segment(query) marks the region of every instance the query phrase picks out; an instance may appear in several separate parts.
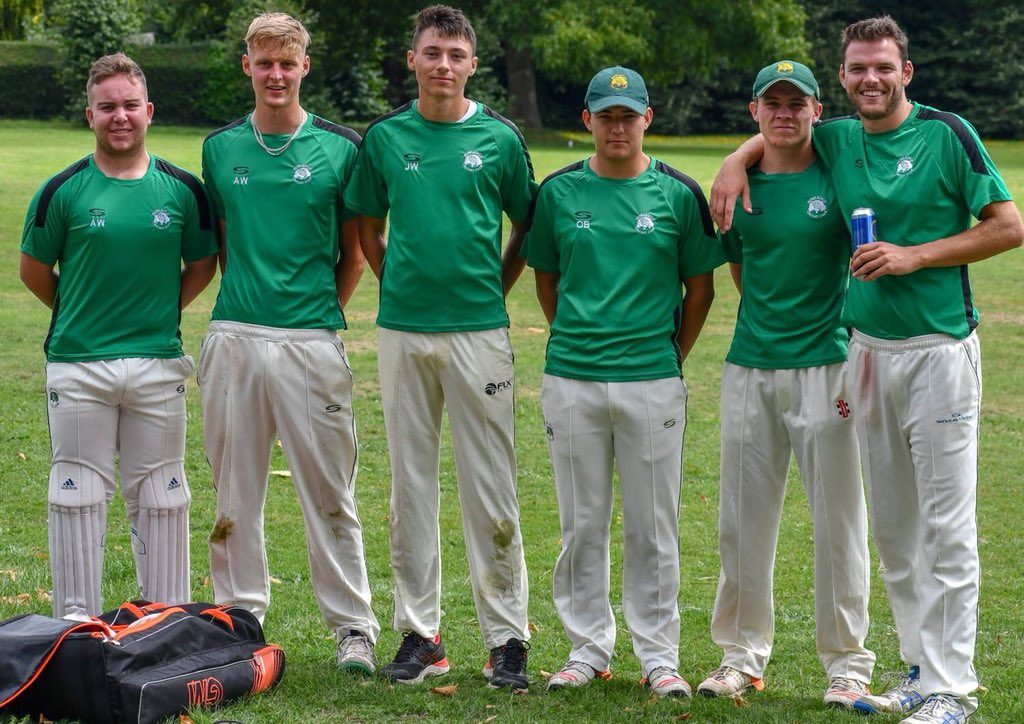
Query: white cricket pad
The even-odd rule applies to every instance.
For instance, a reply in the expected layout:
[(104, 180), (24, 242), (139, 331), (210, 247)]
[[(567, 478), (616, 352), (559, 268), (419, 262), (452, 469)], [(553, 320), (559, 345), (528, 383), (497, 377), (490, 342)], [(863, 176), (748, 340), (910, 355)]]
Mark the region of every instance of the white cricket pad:
[(132, 542), (141, 594), (145, 600), (169, 604), (184, 603), (190, 601), (189, 509), (190, 495), (182, 463), (176, 462), (161, 467), (149, 473), (140, 485), (138, 514), (132, 532)]
[(54, 617), (72, 616), (77, 617), (97, 615), (102, 612), (101, 584), (107, 511), (104, 483), (99, 473), (85, 466), (75, 463), (57, 462), (51, 467), (49, 501), (49, 549), (53, 584), (52, 600)]

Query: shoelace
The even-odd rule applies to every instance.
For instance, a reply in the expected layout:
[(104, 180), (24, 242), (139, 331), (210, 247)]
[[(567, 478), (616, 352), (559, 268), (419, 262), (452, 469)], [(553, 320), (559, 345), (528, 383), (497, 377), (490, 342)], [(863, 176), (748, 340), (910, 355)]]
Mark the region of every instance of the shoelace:
[(960, 714), (963, 710), (958, 700), (948, 695), (932, 695), (924, 704), (919, 713), (935, 716), (949, 714)]
[(500, 667), (513, 670), (518, 671), (524, 667), (529, 647), (528, 643), (512, 638), (509, 642), (499, 648), (499, 659), (495, 663), (495, 668)]
[(571, 672), (579, 675), (580, 680), (595, 678), (595, 670), (589, 665), (582, 662), (574, 661), (569, 661), (563, 669), (554, 676), (558, 676), (566, 672)]
[(837, 676), (833, 678), (828, 689), (840, 689), (846, 691), (865, 691), (865, 686), (861, 682), (849, 678)]
[(710, 676), (713, 680), (723, 683), (734, 673), (742, 673), (736, 670), (726, 666), (723, 666), (713, 672)]
[(414, 632), (407, 632), (403, 634), (403, 640), (395, 657), (394, 661), (397, 663), (418, 659), (416, 651), (422, 643), (428, 641)]
[(677, 678), (682, 679), (678, 672), (668, 667), (660, 666), (651, 671), (647, 678), (648, 683), (652, 685), (660, 678), (665, 677)]
[(344, 644), (346, 648), (350, 650), (355, 654), (368, 659), (372, 653), (372, 649), (367, 638), (363, 634), (356, 634), (351, 634), (344, 639)]

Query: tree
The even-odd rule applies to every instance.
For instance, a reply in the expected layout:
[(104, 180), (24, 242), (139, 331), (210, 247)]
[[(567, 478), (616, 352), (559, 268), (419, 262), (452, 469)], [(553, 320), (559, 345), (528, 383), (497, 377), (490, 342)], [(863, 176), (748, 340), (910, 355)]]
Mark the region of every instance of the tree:
[(84, 88), (90, 67), (97, 58), (123, 49), (126, 36), (138, 30), (140, 19), (135, 0), (62, 0), (54, 7), (52, 23), (57, 29), (62, 61), (60, 79), (68, 99), (66, 111), (70, 117), (80, 117), (86, 104)]
[(503, 40), (510, 99), (509, 114), (528, 127), (540, 125), (541, 119), (536, 89), (538, 71), (561, 84), (583, 84), (600, 68), (616, 63), (634, 67), (649, 80), (666, 87), (693, 78), (708, 78), (717, 68), (744, 68), (780, 54), (799, 58), (809, 51), (803, 36), (804, 11), (796, 0), (744, 1), (709, 3), (693, 0), (639, 0), (624, 13), (622, 4), (608, 0), (538, 0), (529, 4), (489, 0), (483, 9)]
[(24, 24), (40, 17), (43, 11), (43, 0), (0, 0), (0, 40), (21, 40), (24, 35)]

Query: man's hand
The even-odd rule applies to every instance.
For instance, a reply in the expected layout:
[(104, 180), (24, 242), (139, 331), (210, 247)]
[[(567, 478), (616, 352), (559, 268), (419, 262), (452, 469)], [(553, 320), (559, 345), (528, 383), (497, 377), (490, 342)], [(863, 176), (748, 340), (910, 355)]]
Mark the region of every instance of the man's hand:
[(907, 275), (923, 267), (923, 259), (920, 246), (905, 247), (882, 241), (877, 241), (863, 245), (856, 250), (851, 261), (851, 269), (854, 277), (863, 281), (871, 281), (885, 275)]
[(735, 209), (737, 197), (742, 197), (742, 207), (747, 213), (751, 212), (750, 192), (745, 161), (732, 154), (725, 159), (712, 185), (709, 204), (712, 218), (722, 232), (728, 231), (731, 227)]

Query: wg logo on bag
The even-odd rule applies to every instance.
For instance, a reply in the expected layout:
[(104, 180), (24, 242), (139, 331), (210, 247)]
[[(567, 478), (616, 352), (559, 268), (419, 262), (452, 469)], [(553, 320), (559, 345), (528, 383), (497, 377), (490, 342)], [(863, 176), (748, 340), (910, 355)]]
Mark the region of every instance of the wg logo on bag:
[(188, 708), (201, 707), (215, 707), (224, 699), (224, 691), (222, 683), (216, 678), (211, 676), (204, 679), (198, 679), (187, 682), (188, 698)]

